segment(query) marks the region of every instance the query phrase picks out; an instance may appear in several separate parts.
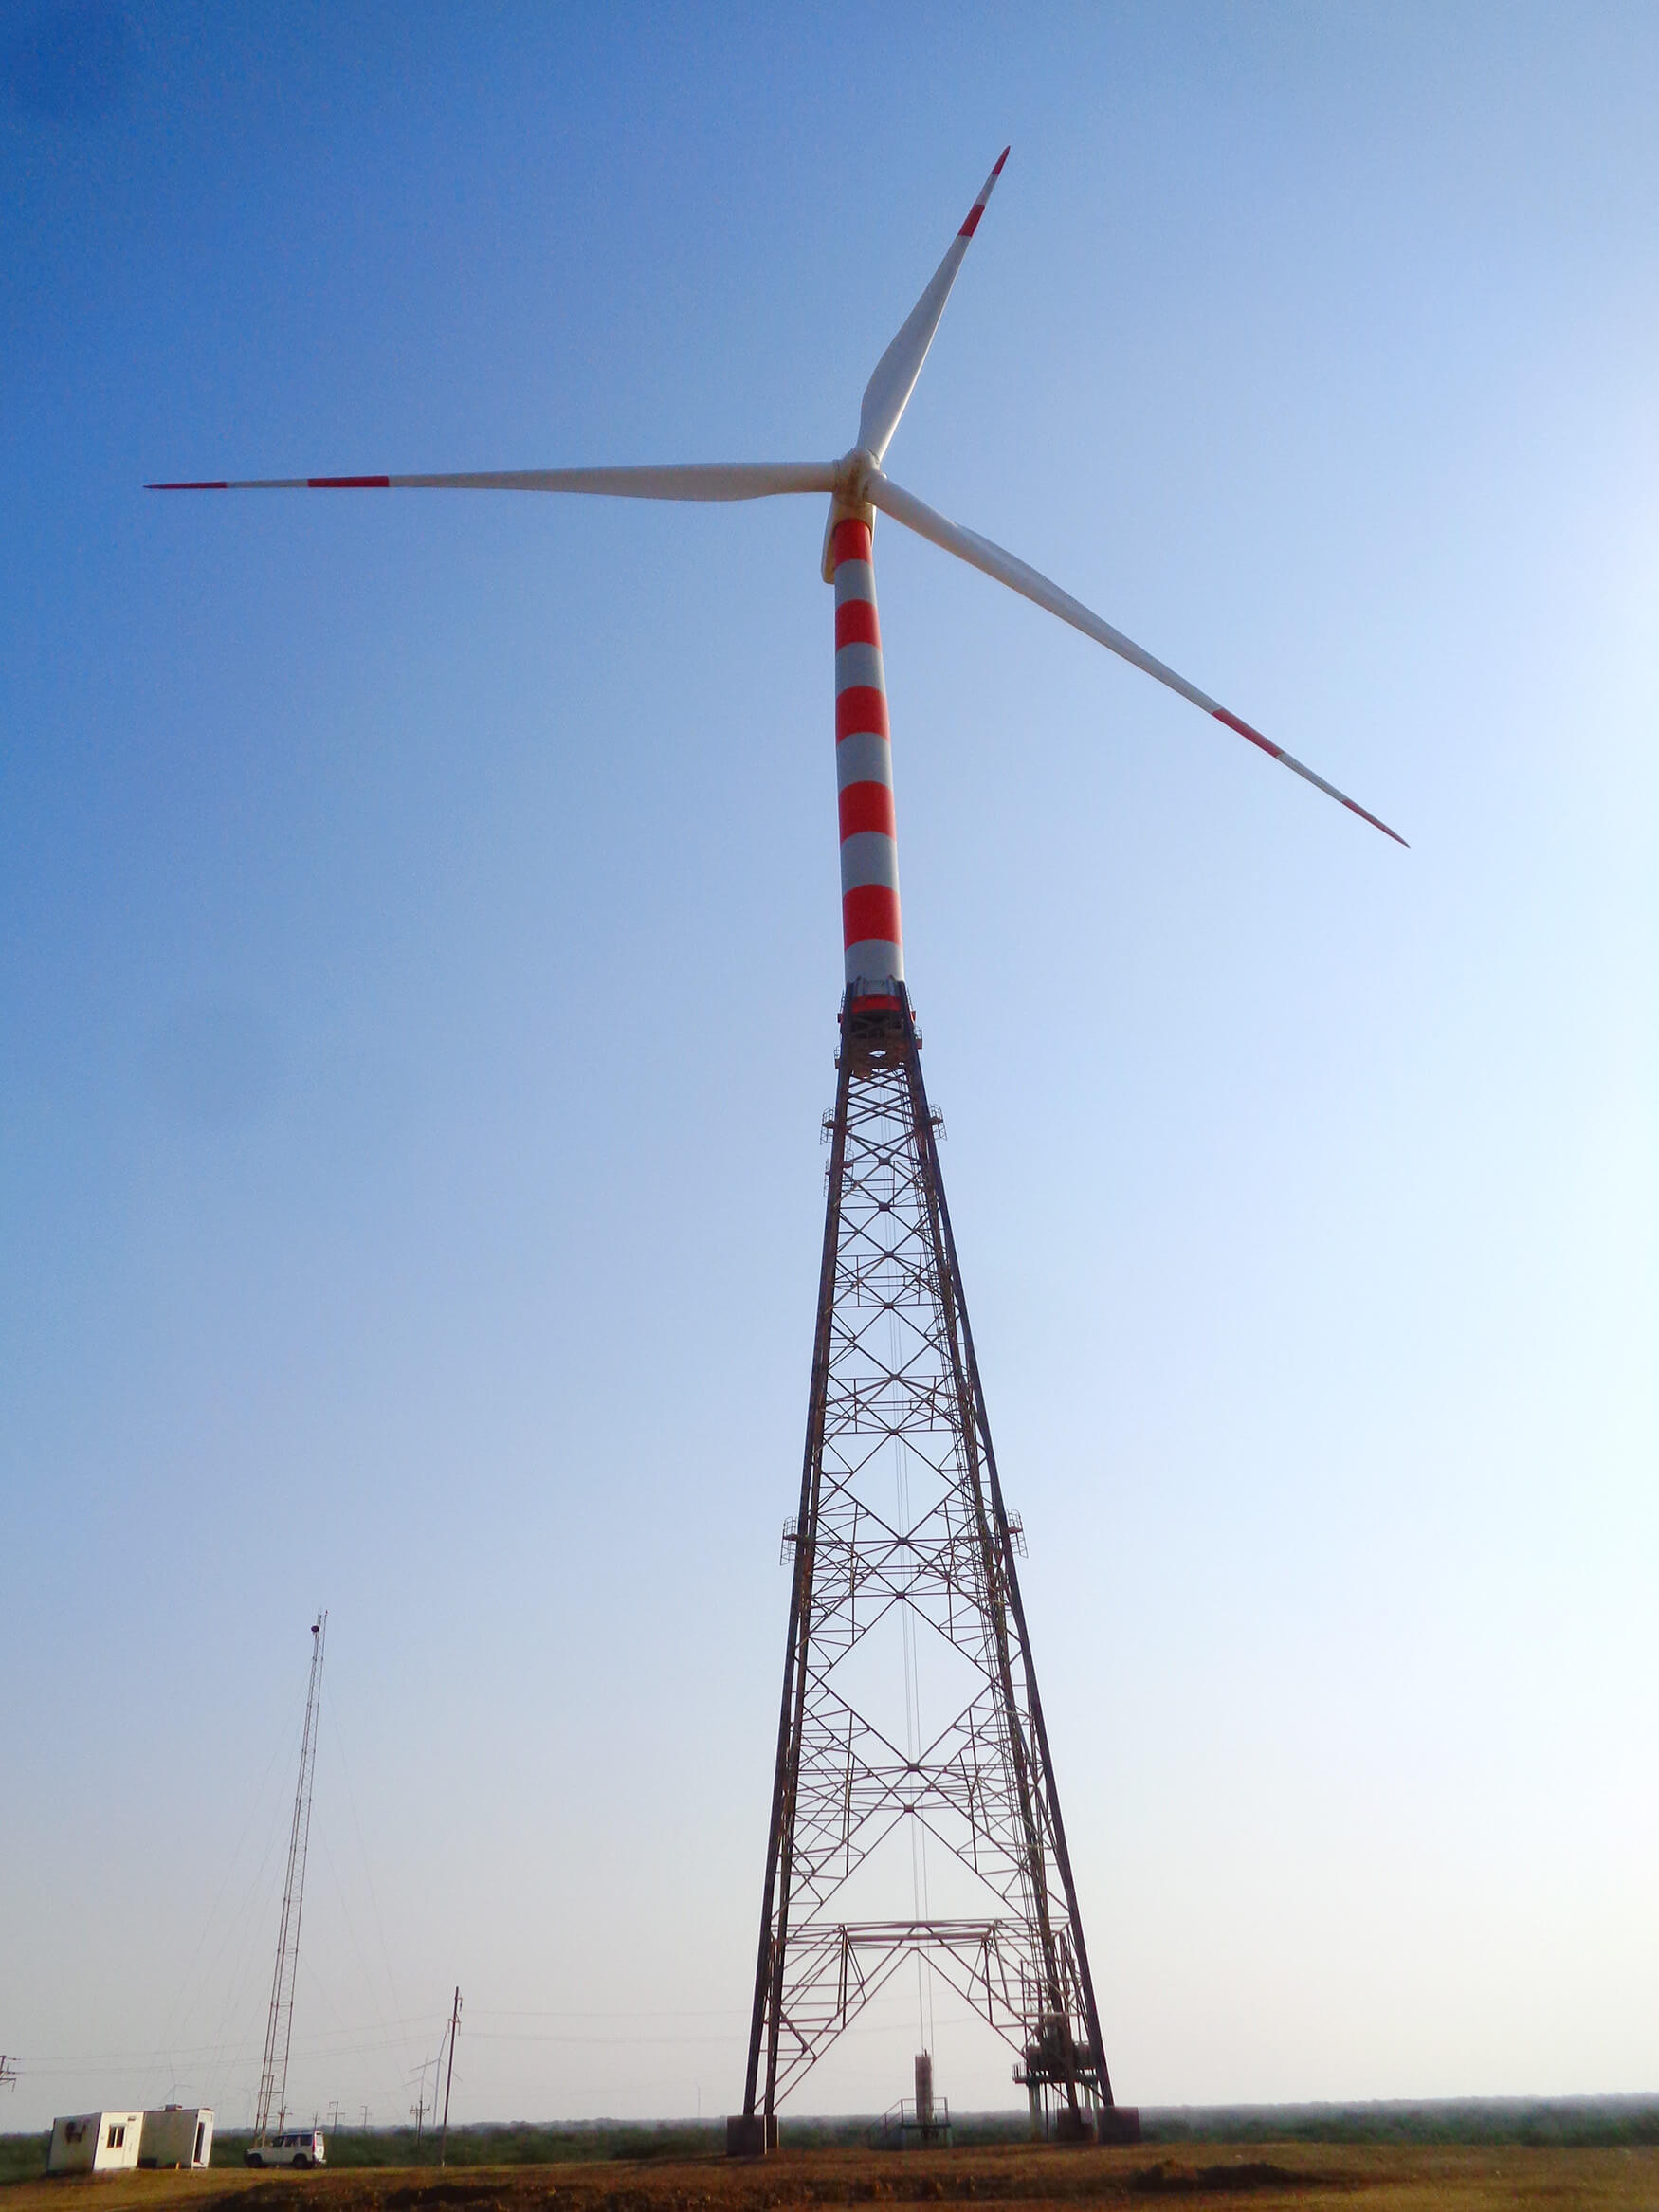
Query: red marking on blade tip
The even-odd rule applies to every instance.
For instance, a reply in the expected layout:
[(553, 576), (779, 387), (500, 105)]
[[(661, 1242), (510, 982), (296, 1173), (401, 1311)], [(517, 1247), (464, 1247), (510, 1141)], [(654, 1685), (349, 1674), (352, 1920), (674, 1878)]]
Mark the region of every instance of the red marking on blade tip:
[(993, 177), (1000, 174), (1012, 149), (1009, 145), (1004, 149), (994, 167)]
[(1281, 749), (1249, 725), (1225, 709), (1216, 708), (1212, 710), (1214, 718), (1276, 759), (1282, 758)]
[(961, 227), (958, 235), (972, 240), (984, 211), (983, 203), (975, 203)]
[(306, 479), (306, 488), (390, 488), (390, 478), (385, 475), (341, 477)]
[(223, 490), (228, 488), (226, 480), (209, 480), (207, 481), (146, 484), (142, 488), (160, 491), (182, 491)]
[(1352, 812), (1406, 850), (1410, 850), (1409, 843), (1386, 824), (1355, 802), (1344, 797), (1343, 804)]
[(1330, 795), (1339, 798), (1345, 808), (1409, 850), (1408, 842), (1386, 824), (1357, 803), (1303, 769), (1279, 748), (1248, 724), (1225, 709), (1212, 709), (1214, 718), (1265, 751), (1271, 757), (1295, 768)]

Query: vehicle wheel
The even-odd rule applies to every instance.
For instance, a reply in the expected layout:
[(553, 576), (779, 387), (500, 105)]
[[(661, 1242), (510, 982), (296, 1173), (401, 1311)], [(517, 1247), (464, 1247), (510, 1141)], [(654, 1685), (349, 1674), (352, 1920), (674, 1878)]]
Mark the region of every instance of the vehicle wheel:
[(251, 2149), (245, 2153), (245, 2165), (251, 2167), (258, 2167), (263, 2166), (264, 2161), (259, 2153)]
[(309, 2167), (312, 2163), (311, 2158), (302, 2152), (295, 2156), (293, 2163), (296, 2167)]

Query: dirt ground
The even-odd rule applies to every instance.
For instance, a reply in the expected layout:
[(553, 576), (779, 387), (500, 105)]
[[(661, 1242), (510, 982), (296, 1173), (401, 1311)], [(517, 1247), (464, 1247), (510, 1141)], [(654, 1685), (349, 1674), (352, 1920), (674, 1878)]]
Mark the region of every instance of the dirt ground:
[(453, 2170), (374, 2168), (273, 2175), (228, 2167), (194, 2174), (152, 2173), (14, 2184), (4, 2192), (4, 2212), (775, 2212), (775, 2208), (980, 2201), (1002, 2207), (1134, 2203), (1162, 2198), (1221, 2204), (1246, 2198), (1253, 2210), (1363, 2204), (1366, 2212), (1480, 2212), (1502, 2206), (1550, 2206), (1567, 2212), (1659, 2212), (1659, 2147), (1625, 2150), (1285, 2145), (1077, 2148), (1006, 2147), (900, 2154), (841, 2149), (784, 2152), (759, 2164), (711, 2158)]

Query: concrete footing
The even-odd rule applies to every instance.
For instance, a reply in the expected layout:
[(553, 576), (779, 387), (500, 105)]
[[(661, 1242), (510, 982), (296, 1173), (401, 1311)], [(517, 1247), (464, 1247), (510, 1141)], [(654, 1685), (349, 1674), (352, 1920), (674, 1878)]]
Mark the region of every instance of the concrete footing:
[(728, 2157), (757, 2159), (777, 2148), (777, 2123), (775, 2115), (769, 2118), (759, 2113), (752, 2115), (730, 2115), (726, 2122), (726, 2153)]

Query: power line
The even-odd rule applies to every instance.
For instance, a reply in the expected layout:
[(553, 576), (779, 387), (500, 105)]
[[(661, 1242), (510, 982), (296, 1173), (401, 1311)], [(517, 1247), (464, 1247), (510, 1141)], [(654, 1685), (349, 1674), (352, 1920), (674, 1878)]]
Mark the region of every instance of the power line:
[(742, 2019), (747, 2017), (747, 2007), (729, 2006), (717, 2008), (638, 2008), (599, 2010), (572, 2008), (480, 2008), (479, 2017), (489, 2019), (611, 2020), (684, 2019)]
[(452, 2087), (455, 2046), (462, 2003), (461, 1992), (458, 1984), (455, 1989), (453, 2005), (448, 2031), (449, 2046), (440, 2145), (439, 2166), (445, 2165), (450, 2093)]

